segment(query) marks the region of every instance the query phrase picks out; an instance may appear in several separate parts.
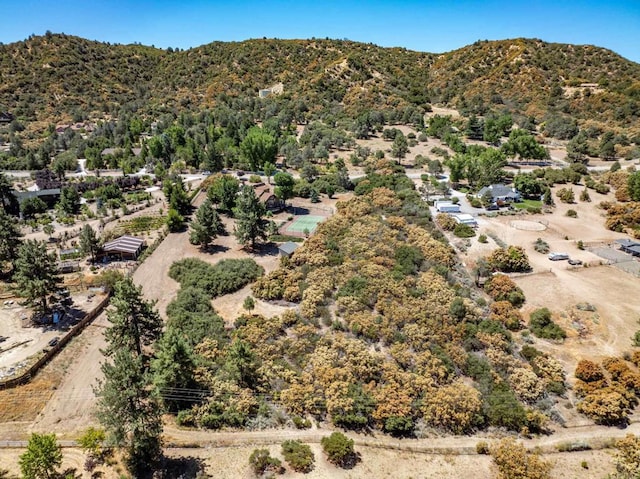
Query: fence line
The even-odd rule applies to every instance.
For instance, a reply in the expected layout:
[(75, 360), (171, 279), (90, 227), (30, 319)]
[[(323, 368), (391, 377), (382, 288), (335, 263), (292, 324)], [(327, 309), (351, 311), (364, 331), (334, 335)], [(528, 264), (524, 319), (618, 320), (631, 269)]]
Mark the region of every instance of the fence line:
[(94, 319), (103, 311), (108, 304), (110, 299), (110, 294), (106, 294), (108, 295), (91, 311), (86, 314), (84, 318), (69, 331), (66, 335), (62, 337), (58, 343), (45, 353), (45, 355), (32, 365), (24, 373), (17, 377), (0, 381), (0, 390), (12, 388), (29, 382), (41, 368), (60, 352), (63, 347), (67, 345), (73, 337), (77, 335)]

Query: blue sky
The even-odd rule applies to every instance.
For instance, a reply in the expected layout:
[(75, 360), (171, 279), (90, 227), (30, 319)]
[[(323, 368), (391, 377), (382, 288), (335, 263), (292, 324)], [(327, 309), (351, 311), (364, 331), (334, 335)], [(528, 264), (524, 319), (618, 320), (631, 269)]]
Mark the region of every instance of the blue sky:
[(351, 0), (268, 0), (259, 2), (252, 0), (219, 1), (215, 0), (81, 0), (2, 0), (2, 26), (0, 30), (0, 42), (8, 43), (50, 30), (113, 43), (140, 43), (164, 48), (171, 47), (189, 48), (218, 40), (239, 41), (251, 38), (344, 38), (387, 46), (399, 46), (414, 50), (438, 53), (460, 48), (477, 40), (491, 40), (521, 37), (536, 38), (551, 42), (591, 44), (608, 48), (633, 61), (640, 62), (640, 0), (531, 0), (527, 1), (479, 0), (373, 0), (369, 1)]

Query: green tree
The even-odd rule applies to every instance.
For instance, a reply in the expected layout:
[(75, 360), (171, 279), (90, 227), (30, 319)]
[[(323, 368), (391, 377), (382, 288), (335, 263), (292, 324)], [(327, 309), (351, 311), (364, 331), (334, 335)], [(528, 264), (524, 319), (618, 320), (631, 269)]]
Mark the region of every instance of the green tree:
[(254, 189), (250, 186), (246, 185), (241, 189), (234, 212), (236, 219), (236, 223), (234, 229), (234, 234), (240, 243), (245, 246), (250, 244), (252, 248), (255, 246), (256, 240), (261, 239), (266, 240), (266, 223), (263, 218), (266, 213), (266, 209), (263, 203), (256, 197)]
[(16, 287), (17, 292), (31, 303), (39, 301), (42, 312), (47, 312), (47, 296), (55, 291), (58, 287), (59, 281), (56, 256), (47, 252), (46, 243), (34, 240), (27, 240), (20, 245), (18, 251), (18, 255), (14, 264), (15, 272), (13, 277)]
[(587, 155), (589, 151), (589, 147), (587, 143), (587, 139), (585, 134), (580, 133), (570, 140), (567, 144), (566, 148), (567, 154), (567, 158), (571, 161), (575, 163), (587, 163)]
[(483, 121), (479, 120), (475, 115), (471, 115), (471, 117), (469, 118), (465, 132), (467, 138), (474, 140), (483, 140), (484, 134), (484, 125)]
[(446, 163), (450, 170), (450, 179), (451, 183), (455, 184), (459, 183), (461, 179), (463, 179), (465, 175), (466, 163), (466, 159), (464, 155), (460, 154), (456, 154), (455, 156), (446, 162)]
[(318, 168), (312, 163), (308, 161), (305, 161), (300, 172), (300, 177), (305, 180), (311, 183), (319, 176)]
[(20, 244), (21, 233), (17, 221), (13, 217), (6, 213), (4, 209), (0, 207), (0, 271), (3, 271), (6, 263), (12, 263), (17, 257)]
[(283, 473), (284, 470), (279, 459), (271, 457), (269, 451), (266, 449), (255, 449), (250, 456), (249, 463), (254, 473), (260, 477), (267, 471), (279, 474)]
[(96, 458), (100, 457), (102, 450), (102, 446), (106, 437), (104, 430), (95, 428), (92, 426), (86, 430), (78, 440), (78, 443), (83, 450), (91, 457)]
[(478, 185), (485, 186), (501, 182), (505, 173), (503, 169), (507, 164), (506, 156), (499, 150), (494, 148), (487, 148), (482, 151), (479, 157), (480, 172)]
[(20, 205), (20, 211), (23, 218), (27, 219), (32, 217), (36, 214), (40, 213), (44, 213), (47, 209), (47, 205), (39, 197), (33, 197), (24, 199)]
[(514, 157), (519, 156), (520, 159), (527, 160), (539, 160), (546, 159), (550, 156), (548, 152), (543, 146), (538, 143), (533, 135), (529, 134), (526, 130), (518, 129), (514, 129), (509, 136), (509, 141), (502, 146), (502, 151), (508, 156)]
[(270, 185), (271, 176), (276, 172), (276, 168), (274, 164), (270, 161), (266, 161), (263, 165), (263, 170), (266, 177), (267, 175), (268, 184)]
[(111, 440), (116, 446), (125, 447), (127, 454), (127, 467), (134, 475), (150, 471), (161, 456), (161, 435), (162, 429), (160, 400), (156, 389), (152, 387), (152, 377), (148, 370), (148, 362), (142, 357), (127, 349), (117, 349), (101, 367), (105, 380), (100, 382), (96, 393), (98, 397), (98, 418), (109, 434)]
[(189, 214), (191, 210), (191, 205), (182, 181), (180, 177), (174, 179), (165, 181), (163, 187), (163, 191), (171, 208), (177, 211), (181, 215)]
[(640, 201), (640, 170), (632, 173), (628, 176), (627, 183), (628, 194), (633, 201)]
[(116, 284), (111, 302), (112, 308), (107, 313), (107, 317), (112, 326), (104, 333), (108, 345), (102, 352), (108, 359), (101, 367), (105, 380), (100, 382), (96, 390), (98, 398), (98, 417), (115, 444), (126, 448), (127, 456), (126, 462), (129, 470), (134, 476), (151, 471), (161, 456), (161, 435), (162, 429), (160, 400), (156, 388), (152, 387), (153, 378), (149, 370), (149, 362), (147, 350), (160, 335), (162, 322), (152, 303), (145, 301), (142, 297), (141, 288), (135, 286), (130, 278), (126, 278)]
[(19, 210), (19, 205), (17, 200), (13, 193), (13, 186), (11, 181), (4, 173), (0, 172), (0, 206), (4, 207), (7, 213), (16, 214)]
[(295, 181), (291, 175), (287, 173), (280, 172), (275, 174), (274, 178), (275, 188), (275, 195), (283, 201), (287, 201), (289, 199), (293, 196)]
[(277, 143), (275, 138), (270, 134), (258, 127), (252, 127), (240, 144), (240, 151), (242, 157), (248, 164), (253, 172), (261, 168), (265, 162), (274, 162), (277, 152)]
[(54, 161), (52, 167), (54, 173), (55, 173), (59, 180), (64, 180), (66, 171), (65, 164), (63, 161)]
[(184, 225), (184, 218), (175, 208), (170, 208), (167, 215), (166, 222), (168, 228), (170, 232), (177, 232), (181, 231)]
[(55, 434), (44, 434), (32, 433), (29, 439), (26, 452), (19, 457), (19, 463), (22, 474), (25, 479), (48, 479), (57, 477), (56, 468), (62, 464), (62, 452), (60, 447), (57, 442)]
[(85, 224), (81, 230), (79, 235), (80, 249), (82, 253), (86, 255), (90, 255), (92, 262), (95, 262), (95, 256), (98, 250), (99, 244), (99, 240), (94, 230), (89, 224)]
[(150, 346), (157, 340), (160, 335), (162, 327), (162, 320), (154, 309), (154, 304), (143, 299), (141, 287), (134, 284), (132, 279), (128, 277), (115, 284), (113, 296), (110, 302), (112, 307), (107, 312), (107, 317), (112, 326), (104, 333), (109, 344), (105, 351), (109, 355), (120, 349), (135, 352), (137, 356), (143, 356), (143, 348)]
[(598, 151), (600, 157), (606, 160), (613, 159), (616, 153), (615, 148), (615, 136), (613, 132), (607, 130), (602, 136), (600, 142)]
[(393, 141), (392, 148), (392, 156), (398, 159), (398, 163), (405, 157), (409, 150), (407, 138), (400, 131), (395, 137)]
[(80, 197), (77, 191), (74, 187), (64, 187), (61, 191), (61, 195), (57, 205), (60, 210), (69, 215), (74, 215), (78, 213), (80, 208)]
[(227, 355), (227, 360), (225, 364), (225, 369), (228, 375), (242, 387), (253, 388), (257, 385), (259, 378), (258, 369), (260, 364), (258, 359), (248, 343), (242, 340), (235, 340), (229, 348)]
[(205, 200), (197, 211), (195, 220), (191, 225), (190, 242), (195, 245), (199, 245), (206, 249), (211, 242), (215, 238), (222, 229), (222, 224), (218, 215), (212, 205), (210, 200), (207, 198)]
[(218, 175), (212, 182), (207, 191), (207, 196), (213, 204), (217, 205), (220, 210), (227, 212), (231, 212), (235, 205), (240, 186), (239, 180), (229, 175)]
[[(185, 401), (185, 394), (178, 393), (187, 389), (194, 389), (197, 385), (194, 377), (195, 361), (192, 349), (180, 331), (174, 328), (168, 328), (156, 345), (156, 354), (151, 363), (151, 369), (154, 385), (163, 396), (163, 402), (169, 411), (176, 411), (190, 407), (189, 401)], [(195, 402), (199, 398), (193, 397)]]

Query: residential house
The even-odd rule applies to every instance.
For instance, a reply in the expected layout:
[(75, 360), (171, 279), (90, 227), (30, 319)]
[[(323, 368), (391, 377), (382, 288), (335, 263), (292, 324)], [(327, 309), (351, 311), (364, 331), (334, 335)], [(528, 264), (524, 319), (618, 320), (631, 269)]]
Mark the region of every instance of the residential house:
[(515, 188), (507, 186), (503, 184), (494, 184), (483, 188), (475, 195), (479, 198), (483, 198), (489, 196), (491, 197), (491, 202), (495, 203), (499, 202), (506, 203), (517, 202), (521, 201), (521, 195)]
[(252, 185), (258, 198), (265, 206), (266, 210), (274, 213), (279, 212), (285, 209), (286, 203), (282, 200), (277, 197), (271, 190), (271, 186), (263, 183), (259, 183)]

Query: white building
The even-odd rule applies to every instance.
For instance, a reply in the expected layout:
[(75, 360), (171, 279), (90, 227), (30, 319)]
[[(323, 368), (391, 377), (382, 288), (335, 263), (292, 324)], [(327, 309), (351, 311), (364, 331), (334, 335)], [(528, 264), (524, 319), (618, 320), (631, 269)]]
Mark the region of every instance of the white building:
[(452, 203), (451, 201), (435, 201), (434, 205), (436, 209), (439, 213), (460, 213), (460, 205)]
[(476, 219), (470, 214), (456, 214), (452, 215), (457, 222), (461, 224), (465, 224), (469, 226), (474, 227), (478, 226)]

